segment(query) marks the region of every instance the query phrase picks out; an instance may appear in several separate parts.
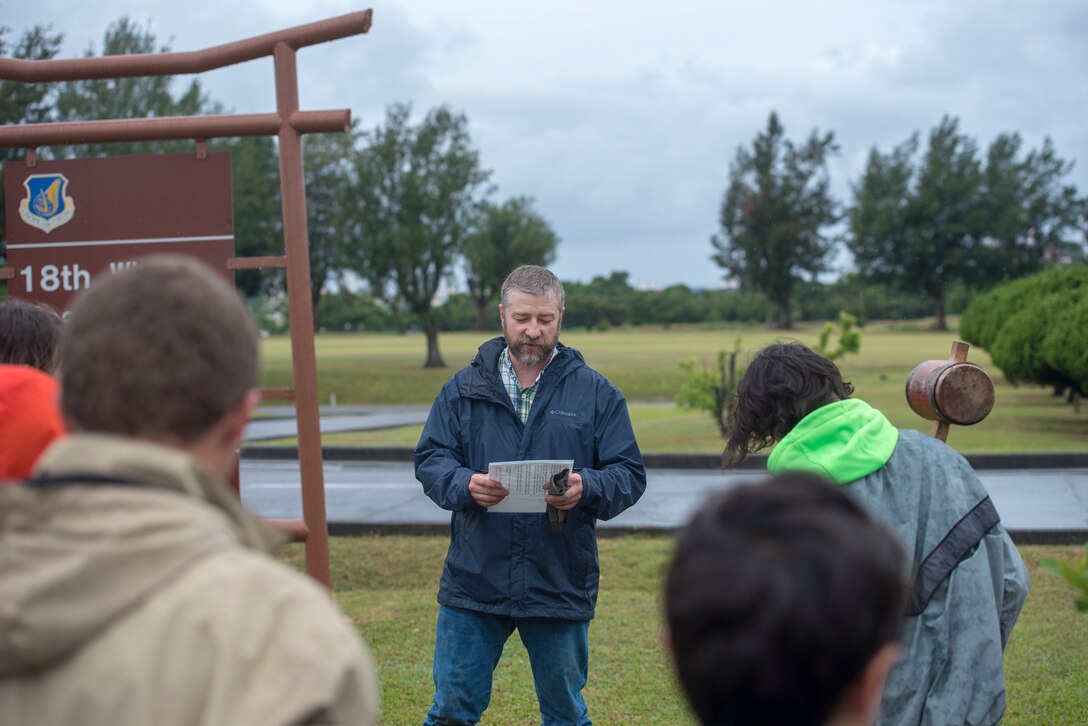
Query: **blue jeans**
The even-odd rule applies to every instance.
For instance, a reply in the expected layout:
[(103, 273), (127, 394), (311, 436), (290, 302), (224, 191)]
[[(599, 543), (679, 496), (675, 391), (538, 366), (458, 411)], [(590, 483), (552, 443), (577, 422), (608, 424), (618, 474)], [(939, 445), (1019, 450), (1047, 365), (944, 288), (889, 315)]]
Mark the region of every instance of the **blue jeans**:
[(581, 692), (588, 679), (588, 622), (541, 618), (510, 618), (440, 605), (437, 625), (433, 672), (435, 687), (434, 703), (423, 726), (464, 726), (477, 723), (490, 702), (493, 672), (499, 661), (505, 643), (516, 628), (528, 652), (543, 725), (590, 726), (588, 710)]

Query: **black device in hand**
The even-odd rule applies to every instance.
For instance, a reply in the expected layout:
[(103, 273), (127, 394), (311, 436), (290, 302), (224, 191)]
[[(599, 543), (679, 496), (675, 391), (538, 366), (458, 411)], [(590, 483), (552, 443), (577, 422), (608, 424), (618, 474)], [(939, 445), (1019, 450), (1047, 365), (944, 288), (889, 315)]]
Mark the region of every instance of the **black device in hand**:
[[(569, 474), (569, 469), (564, 469), (554, 474), (548, 486), (548, 494), (555, 496), (561, 496), (566, 492), (569, 486), (568, 476)], [(549, 527), (552, 531), (557, 532), (561, 530), (563, 524), (567, 521), (568, 515), (568, 511), (564, 510), (559, 510), (549, 503), (546, 509), (547, 519)]]

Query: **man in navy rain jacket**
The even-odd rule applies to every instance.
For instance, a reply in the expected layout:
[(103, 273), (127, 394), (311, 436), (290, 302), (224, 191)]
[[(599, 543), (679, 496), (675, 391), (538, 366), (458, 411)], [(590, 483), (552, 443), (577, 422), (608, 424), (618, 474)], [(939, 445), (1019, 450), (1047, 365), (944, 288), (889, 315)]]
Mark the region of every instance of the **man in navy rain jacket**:
[[(581, 353), (558, 342), (564, 308), (562, 283), (548, 269), (532, 265), (516, 268), (503, 283), (499, 310), (504, 336), (483, 343), (474, 361), (446, 383), (433, 405), (415, 453), (416, 474), (429, 498), (451, 513), (451, 540), (439, 587), (439, 611), (434, 659), (435, 698), (425, 724), (476, 724), (490, 701), (492, 676), (507, 639), (516, 628), (529, 654), (543, 724), (591, 724), (582, 692), (588, 678), (588, 625), (594, 614), (599, 578), (595, 521), (612, 518), (636, 502), (646, 488), (645, 470), (622, 394), (601, 375), (586, 365)], [(538, 459), (574, 459), (566, 493), (544, 499), (568, 520), (554, 532), (545, 513), (500, 513), (487, 510), (507, 496), (505, 488), (487, 476), (490, 463)]]

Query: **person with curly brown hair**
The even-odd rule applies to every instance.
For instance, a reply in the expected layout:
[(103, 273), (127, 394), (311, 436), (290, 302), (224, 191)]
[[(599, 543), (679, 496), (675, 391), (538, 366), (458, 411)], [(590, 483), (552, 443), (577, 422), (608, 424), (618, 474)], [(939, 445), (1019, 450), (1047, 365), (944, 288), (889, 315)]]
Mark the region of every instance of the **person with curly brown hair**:
[(981, 481), (966, 460), (943, 442), (911, 429), (896, 429), (881, 412), (852, 396), (853, 389), (833, 363), (800, 343), (776, 343), (761, 350), (750, 362), (731, 404), (723, 462), (735, 467), (751, 453), (775, 444), (767, 465), (772, 473), (799, 470), (818, 474), (843, 487), (874, 517), (894, 531), (911, 559), (912, 586), (902, 638), (904, 656), (888, 677), (879, 724), (997, 724), (1006, 707), (1002, 654), (1028, 592), (1028, 572)]

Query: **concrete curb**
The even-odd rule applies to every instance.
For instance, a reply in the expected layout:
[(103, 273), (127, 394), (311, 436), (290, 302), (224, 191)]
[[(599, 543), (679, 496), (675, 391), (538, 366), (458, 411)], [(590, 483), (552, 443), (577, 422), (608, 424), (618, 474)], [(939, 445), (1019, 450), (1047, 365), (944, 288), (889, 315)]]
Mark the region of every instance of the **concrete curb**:
[[(1007, 453), (972, 453), (964, 455), (972, 466), (977, 470), (1060, 469), (1088, 469), (1088, 452), (1011, 452)], [(360, 461), (413, 462), (413, 449), (406, 447), (373, 447), (323, 446), (323, 461)], [(721, 469), (721, 457), (716, 454), (692, 453), (643, 453), (647, 469), (695, 469), (700, 470)], [(287, 446), (262, 446), (248, 445), (241, 448), (241, 458), (253, 460), (293, 460), (298, 458), (298, 448)], [(759, 454), (751, 457), (736, 469), (742, 470), (766, 470), (766, 455)]]
[[(450, 526), (445, 524), (397, 523), (342, 523), (330, 522), (328, 526), (329, 536), (366, 536), (413, 535), (450, 536)], [(1065, 530), (1009, 530), (1009, 534), (1017, 545), (1083, 545), (1088, 539), (1088, 529), (1080, 530), (1069, 529)], [(659, 537), (672, 537), (680, 527), (647, 527), (603, 526), (599, 524), (596, 530), (598, 538), (640, 535)]]

